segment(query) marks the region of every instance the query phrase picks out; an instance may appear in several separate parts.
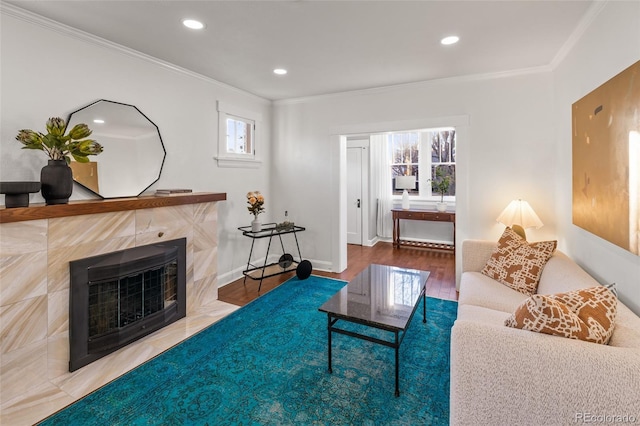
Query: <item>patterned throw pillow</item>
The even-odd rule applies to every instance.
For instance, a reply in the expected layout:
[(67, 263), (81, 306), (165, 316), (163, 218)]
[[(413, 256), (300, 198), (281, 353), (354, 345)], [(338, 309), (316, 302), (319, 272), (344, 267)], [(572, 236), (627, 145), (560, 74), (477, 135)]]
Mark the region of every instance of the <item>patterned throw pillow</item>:
[(530, 244), (507, 226), (490, 258), (481, 273), (506, 285), (523, 294), (531, 295), (536, 292), (541, 274), (544, 267), (556, 248), (557, 241), (544, 241)]
[(617, 298), (607, 287), (598, 286), (554, 295), (544, 295), (536, 294), (525, 300), (505, 322), (506, 326), (537, 332), (603, 344), (607, 344), (613, 332), (617, 310)]

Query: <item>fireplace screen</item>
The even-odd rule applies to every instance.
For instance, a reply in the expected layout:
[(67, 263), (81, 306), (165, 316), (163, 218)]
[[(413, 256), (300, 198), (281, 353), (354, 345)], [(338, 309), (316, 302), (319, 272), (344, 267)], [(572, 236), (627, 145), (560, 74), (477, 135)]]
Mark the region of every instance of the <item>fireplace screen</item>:
[(75, 370), (103, 356), (175, 321), (186, 315), (186, 238), (139, 247), (70, 262), (71, 275), (70, 318), (70, 372)]
[(129, 276), (116, 279), (89, 283), (89, 340), (112, 332), (117, 329), (125, 327), (170, 307), (177, 299), (177, 262), (173, 261), (158, 268), (148, 270)]

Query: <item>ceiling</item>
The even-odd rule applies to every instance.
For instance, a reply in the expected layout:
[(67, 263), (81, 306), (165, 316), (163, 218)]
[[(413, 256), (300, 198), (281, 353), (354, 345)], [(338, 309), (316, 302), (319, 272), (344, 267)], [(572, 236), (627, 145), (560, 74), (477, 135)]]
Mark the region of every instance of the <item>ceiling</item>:
[[(460, 76), (512, 71), (551, 65), (586, 16), (594, 2), (577, 0), (531, 1), (308, 1), (159, 1), (155, 0), (119, 1), (59, 1), (9, 0), (8, 3), (270, 100), (287, 99)], [(206, 24), (205, 30), (197, 31), (186, 29), (181, 22), (185, 18), (198, 19)], [(439, 39), (452, 34), (460, 36), (460, 42), (450, 46), (442, 46)], [(272, 70), (279, 67), (288, 69), (288, 75), (274, 75)]]

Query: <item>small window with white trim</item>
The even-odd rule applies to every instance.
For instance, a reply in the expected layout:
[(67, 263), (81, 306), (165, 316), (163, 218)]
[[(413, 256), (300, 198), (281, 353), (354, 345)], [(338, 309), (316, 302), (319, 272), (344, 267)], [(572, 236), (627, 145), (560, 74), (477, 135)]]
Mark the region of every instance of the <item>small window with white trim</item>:
[(255, 124), (253, 120), (227, 115), (226, 122), (226, 153), (234, 155), (254, 155), (253, 146)]
[(220, 167), (258, 167), (261, 163), (256, 156), (256, 146), (258, 139), (257, 135), (261, 119), (260, 114), (218, 101), (219, 126), (218, 147), (218, 154), (216, 158)]

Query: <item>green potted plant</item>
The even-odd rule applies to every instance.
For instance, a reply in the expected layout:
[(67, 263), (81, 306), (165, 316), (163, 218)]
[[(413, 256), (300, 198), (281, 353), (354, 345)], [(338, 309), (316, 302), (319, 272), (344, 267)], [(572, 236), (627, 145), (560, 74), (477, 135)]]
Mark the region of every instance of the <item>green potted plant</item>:
[(86, 139), (92, 132), (86, 124), (76, 124), (66, 136), (66, 123), (64, 119), (57, 117), (50, 118), (46, 123), (47, 135), (27, 129), (21, 129), (15, 139), (19, 141), (24, 145), (21, 149), (35, 149), (45, 151), (51, 160), (64, 160), (68, 165), (71, 161), (70, 156), (72, 156), (76, 161), (84, 163), (89, 162), (88, 155), (98, 155), (103, 149), (101, 145), (94, 140)]
[(442, 212), (446, 211), (447, 205), (444, 201), (445, 194), (449, 191), (449, 187), (453, 178), (447, 174), (446, 175), (443, 166), (437, 166), (435, 169), (435, 175), (434, 179), (430, 179), (432, 186), (432, 190), (440, 194), (440, 202), (436, 203), (437, 210)]
[(23, 144), (23, 149), (34, 149), (43, 151), (51, 158), (41, 172), (41, 192), (47, 204), (66, 204), (72, 192), (73, 186), (72, 171), (68, 165), (72, 157), (78, 162), (84, 163), (89, 162), (88, 155), (99, 155), (103, 150), (102, 146), (93, 139), (85, 139), (93, 133), (86, 124), (77, 124), (65, 135), (67, 125), (64, 119), (57, 117), (53, 117), (46, 121), (47, 134), (27, 129), (21, 129), (15, 139)]

